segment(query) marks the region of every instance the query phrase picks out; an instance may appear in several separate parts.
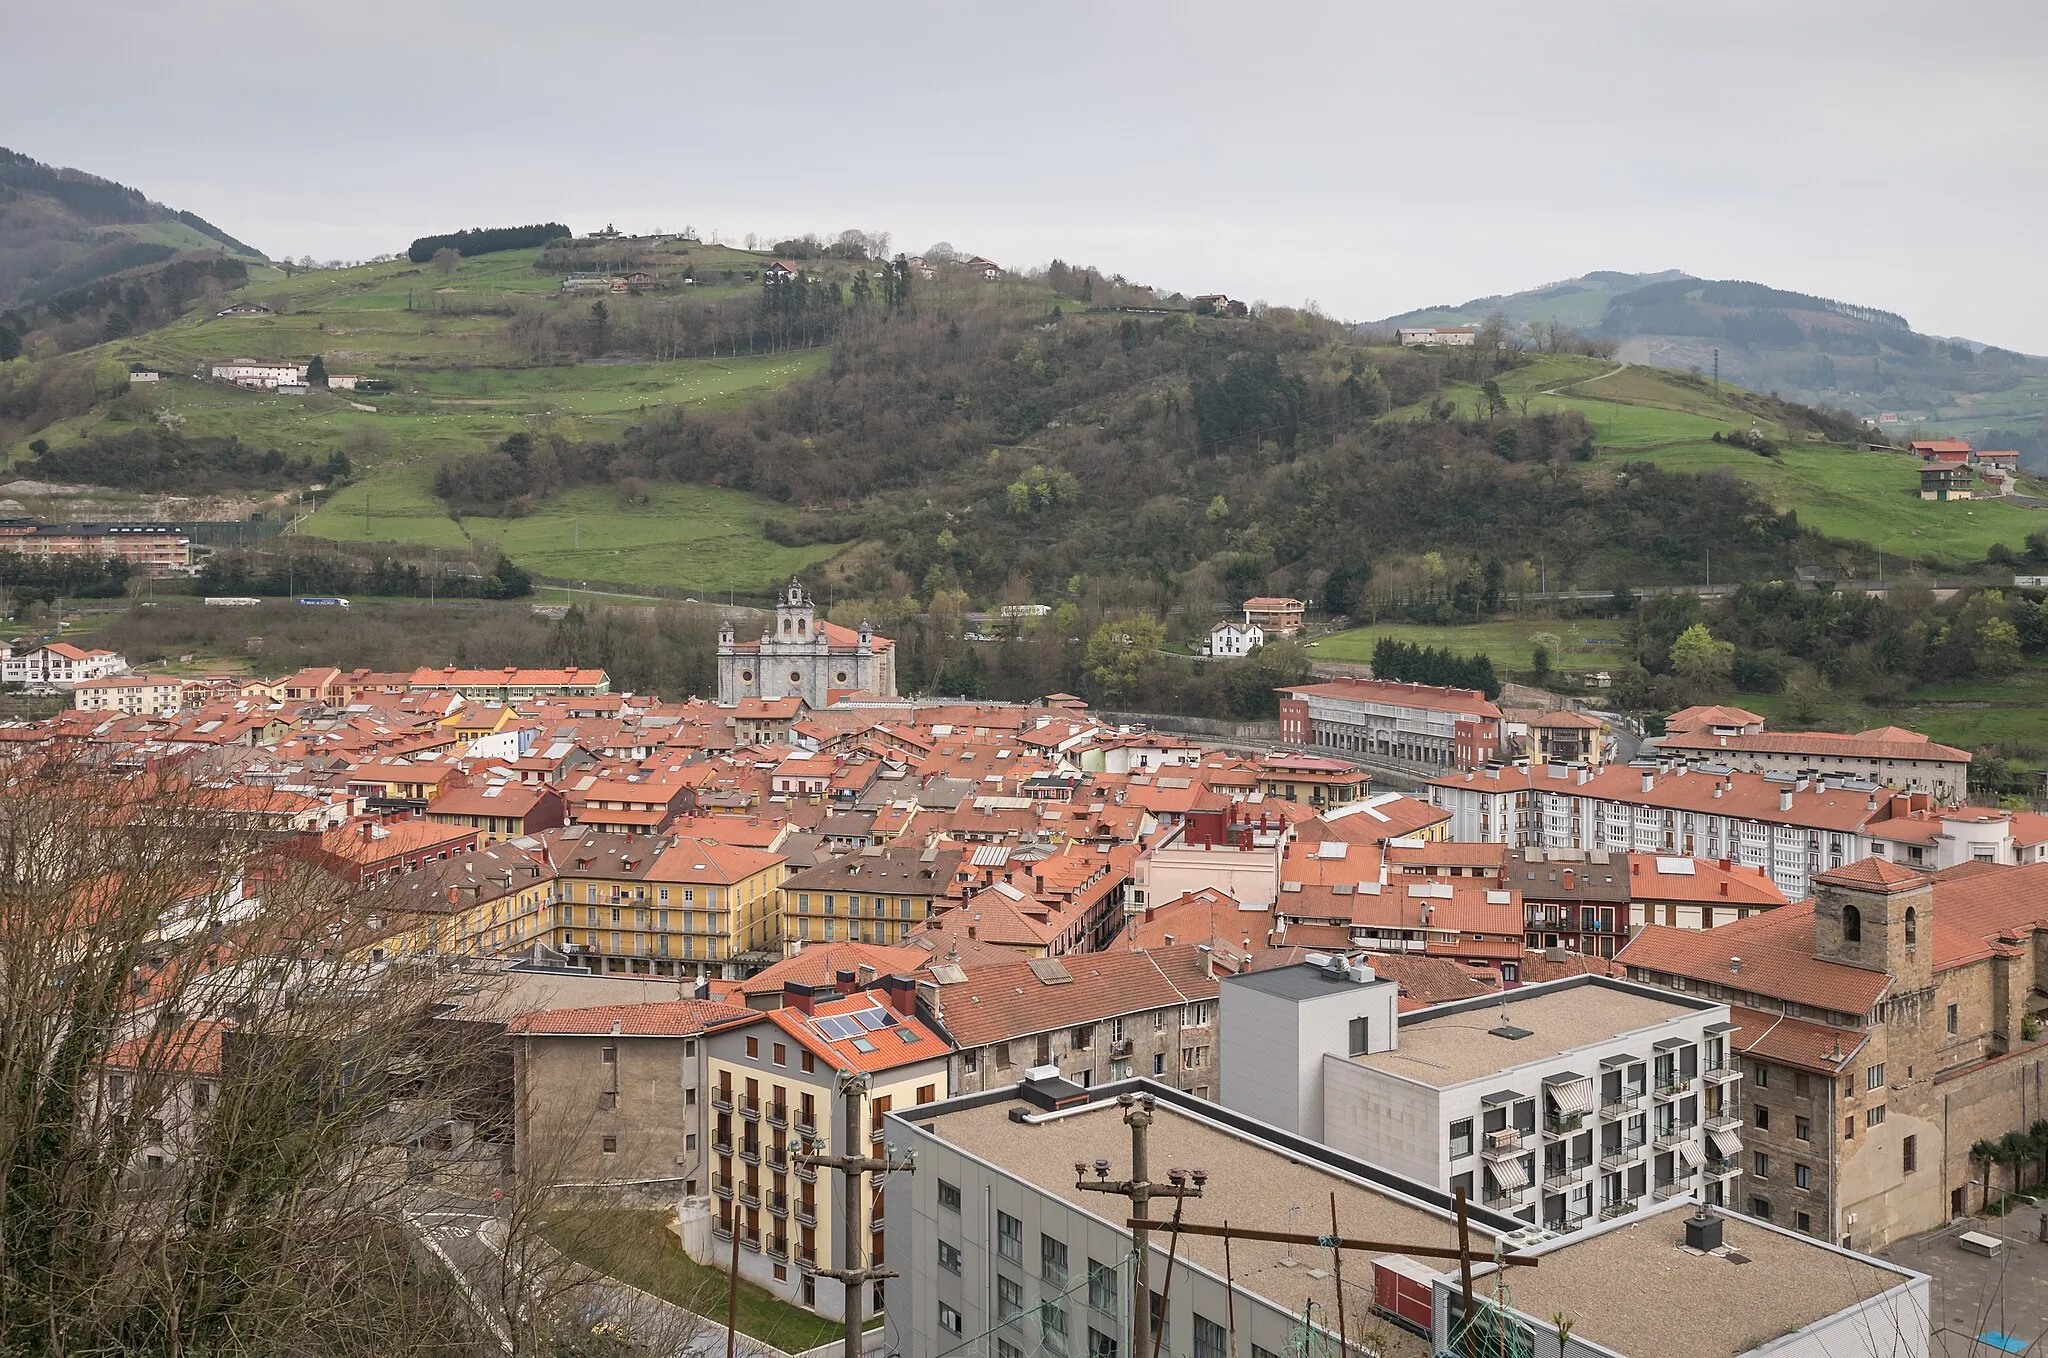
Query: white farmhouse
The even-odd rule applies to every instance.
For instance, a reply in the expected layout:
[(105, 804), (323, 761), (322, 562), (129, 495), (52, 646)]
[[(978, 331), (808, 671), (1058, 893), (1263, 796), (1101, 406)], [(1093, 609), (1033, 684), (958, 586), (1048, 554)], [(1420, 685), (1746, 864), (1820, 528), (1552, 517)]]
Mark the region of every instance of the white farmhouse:
[(1265, 645), (1265, 632), (1258, 624), (1248, 622), (1224, 621), (1216, 624), (1210, 633), (1209, 654), (1213, 657), (1243, 657)]
[(211, 379), (246, 387), (274, 390), (281, 384), (304, 386), (307, 376), (307, 365), (284, 360), (235, 358), (210, 365)]

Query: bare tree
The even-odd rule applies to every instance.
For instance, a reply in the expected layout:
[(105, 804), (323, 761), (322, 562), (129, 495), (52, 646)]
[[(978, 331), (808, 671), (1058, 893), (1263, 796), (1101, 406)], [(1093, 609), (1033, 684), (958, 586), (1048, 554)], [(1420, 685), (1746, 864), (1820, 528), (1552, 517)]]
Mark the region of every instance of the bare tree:
[(462, 257), (459, 251), (451, 247), (444, 247), (433, 254), (433, 262), (438, 271), (445, 275), (453, 274), (459, 267)]

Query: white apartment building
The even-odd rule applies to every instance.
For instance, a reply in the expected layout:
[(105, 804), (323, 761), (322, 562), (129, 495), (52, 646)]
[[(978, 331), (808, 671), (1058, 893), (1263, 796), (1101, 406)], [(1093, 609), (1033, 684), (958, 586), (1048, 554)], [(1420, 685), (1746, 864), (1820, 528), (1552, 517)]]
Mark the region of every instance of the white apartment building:
[(1403, 327), (1398, 330), (1399, 343), (1404, 347), (1468, 347), (1474, 345), (1477, 329), (1470, 327)]
[(125, 658), (116, 653), (102, 649), (86, 650), (61, 641), (17, 652), (9, 652), (0, 658), (0, 682), (52, 686), (69, 690), (80, 683), (125, 673), (128, 668)]
[[(1137, 1288), (1128, 1200), (1078, 1184), (1115, 1184), (1131, 1176), (1132, 1118), (1146, 1120), (1150, 1178), (1200, 1190), (1185, 1206), (1188, 1221), (1439, 1250), (1457, 1239), (1452, 1200), (1438, 1187), (1147, 1080), (1086, 1089), (1055, 1077), (1028, 1075), (1022, 1084), (890, 1112), (882, 1132), (892, 1158), (915, 1158), (915, 1173), (888, 1175), (883, 1194), (892, 1237), (882, 1349), (901, 1358), (943, 1358), (969, 1351), (993, 1358), (1130, 1358)], [(1696, 1214), (1677, 1196), (1557, 1237), (1479, 1205), (1469, 1207), (1475, 1291), (1506, 1342), (1484, 1350), (1584, 1358), (1744, 1358), (1748, 1355), (1851, 1353), (1878, 1358), (1926, 1358), (1930, 1339), (1928, 1276), (1726, 1211)], [(1148, 1308), (1161, 1353), (1205, 1358), (1339, 1352), (1337, 1278), (1344, 1277), (1353, 1354), (1362, 1328), (1389, 1330), (1380, 1352), (1457, 1352), (1466, 1347), (1452, 1332), (1461, 1304), (1458, 1260), (1376, 1246), (1345, 1250), (1339, 1271), (1330, 1249), (1154, 1230), (1148, 1241)], [(1492, 1261), (1496, 1250), (1540, 1255), (1540, 1267), (1511, 1270), (1509, 1302), (1495, 1310)], [(1158, 1222), (1173, 1216), (1172, 1204), (1154, 1199), (1149, 1214)], [(1674, 1309), (1674, 1296), (1703, 1304)]]
[(1599, 769), (1562, 765), (1491, 767), (1431, 780), (1429, 800), (1451, 813), (1451, 840), (1496, 843), (1518, 848), (1603, 850), (1715, 859), (1763, 869), (1789, 900), (1804, 899), (1813, 875), (1875, 853), (1871, 825), (1882, 809), (1880, 790), (1862, 781), (1737, 772), (1724, 765), (1635, 765)]
[(73, 689), (74, 705), (77, 710), (91, 712), (109, 711), (129, 715), (157, 715), (178, 710), (181, 705), (182, 683), (174, 678), (143, 676), (117, 676), (78, 683)]
[(1637, 1210), (1646, 1202), (1685, 1197), (1716, 1205), (1736, 1201), (1731, 1185), (1741, 1174), (1742, 1149), (1728, 1006), (1592, 975), (1394, 1016), (1397, 986), (1373, 978), (1370, 969), (1335, 961), (1226, 978), (1221, 985), (1222, 1022), (1232, 1037), (1223, 1061), (1222, 1102), (1379, 1166), (1552, 1231), (1572, 1231)]
[(210, 370), (211, 379), (242, 386), (273, 390), (280, 385), (304, 385), (307, 375), (307, 365), (284, 360), (235, 358), (212, 364)]

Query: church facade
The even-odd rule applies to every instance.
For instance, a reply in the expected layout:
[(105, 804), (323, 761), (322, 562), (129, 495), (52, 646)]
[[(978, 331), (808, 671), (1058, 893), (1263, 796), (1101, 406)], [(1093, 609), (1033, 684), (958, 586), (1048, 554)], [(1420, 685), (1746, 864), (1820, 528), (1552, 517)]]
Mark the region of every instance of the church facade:
[(799, 582), (793, 578), (777, 605), (774, 625), (757, 640), (737, 641), (730, 618), (721, 624), (718, 643), (718, 702), (727, 706), (748, 698), (774, 699), (799, 696), (811, 708), (825, 708), (835, 692), (857, 690), (889, 698), (897, 696), (893, 641), (876, 636), (865, 622), (857, 632), (817, 618), (813, 602)]

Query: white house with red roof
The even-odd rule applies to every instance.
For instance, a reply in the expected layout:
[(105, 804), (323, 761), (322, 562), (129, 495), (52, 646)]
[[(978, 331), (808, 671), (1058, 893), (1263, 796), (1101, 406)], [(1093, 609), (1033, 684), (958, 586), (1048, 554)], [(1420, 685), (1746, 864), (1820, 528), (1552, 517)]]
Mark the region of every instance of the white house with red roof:
[(80, 683), (124, 674), (129, 668), (125, 658), (114, 652), (101, 649), (88, 650), (63, 642), (54, 642), (18, 652), (10, 652), (0, 659), (0, 681), (22, 684), (44, 684), (69, 690)]

